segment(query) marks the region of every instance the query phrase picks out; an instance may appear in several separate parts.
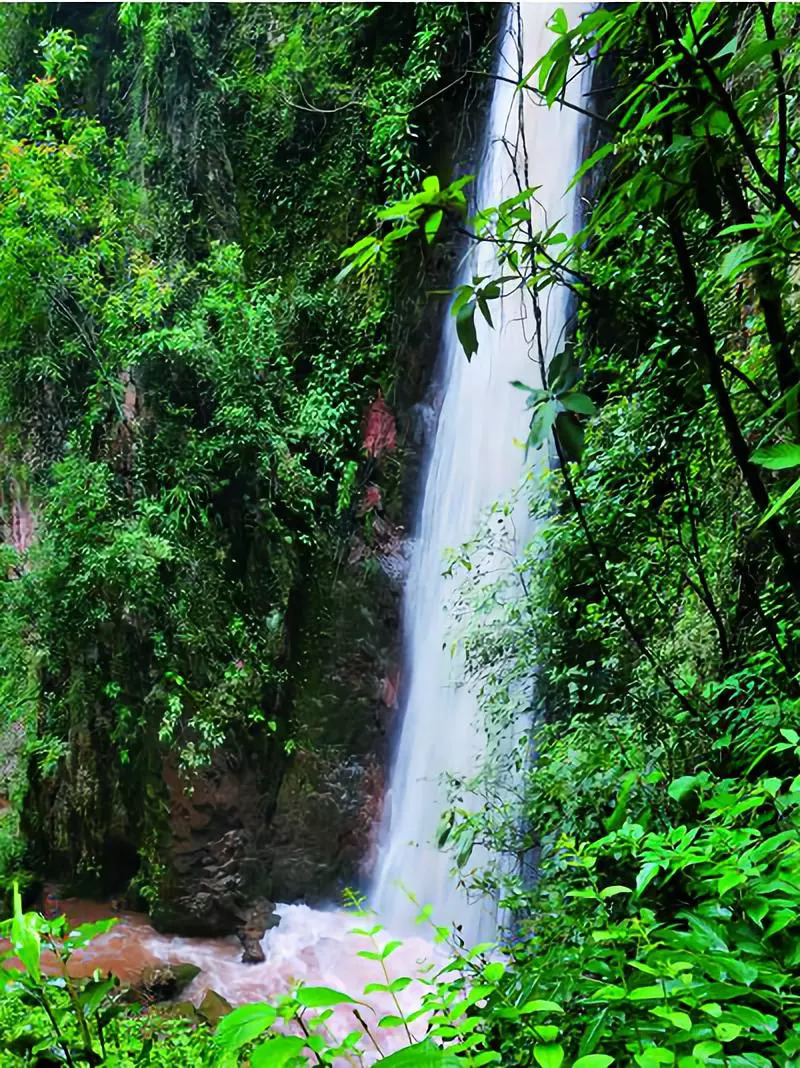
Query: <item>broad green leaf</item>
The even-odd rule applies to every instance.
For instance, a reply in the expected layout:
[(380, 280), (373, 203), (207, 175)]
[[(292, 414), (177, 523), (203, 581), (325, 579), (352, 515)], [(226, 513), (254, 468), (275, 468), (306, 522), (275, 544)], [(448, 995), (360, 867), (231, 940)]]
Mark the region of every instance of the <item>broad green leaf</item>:
[(723, 1048), (721, 1042), (710, 1040), (706, 1040), (695, 1045), (692, 1050), (692, 1055), (701, 1060), (716, 1056)]
[(567, 410), (577, 413), (589, 416), (593, 416), (597, 414), (597, 409), (594, 403), (586, 394), (573, 392), (559, 395), (558, 399)]
[(677, 801), (680, 801), (690, 793), (699, 782), (698, 776), (694, 775), (686, 775), (672, 781), (668, 788), (668, 795)]
[(535, 410), (530, 424), (529, 445), (534, 448), (538, 448), (546, 441), (558, 415), (557, 403), (552, 400), (541, 402)]
[(743, 1029), (738, 1025), (727, 1022), (721, 1022), (714, 1027), (714, 1032), (717, 1038), (722, 1042), (732, 1041), (739, 1037)]
[(448, 1053), (429, 1039), (425, 1040), (400, 1050), (380, 1060), (379, 1064), (390, 1066), (390, 1068), (458, 1068), (463, 1063), (457, 1056)]
[(794, 909), (784, 908), (778, 910), (772, 918), (770, 923), (763, 937), (768, 938), (784, 929), (797, 921), (797, 913)]
[(426, 238), (429, 244), (433, 242), (437, 234), (443, 218), (443, 210), (437, 210), (428, 216), (425, 221), (424, 228)]
[(656, 1066), (666, 1064), (674, 1064), (675, 1060), (675, 1054), (671, 1051), (654, 1045), (648, 1047), (641, 1053), (635, 1055), (635, 1062), (642, 1068), (656, 1068)]
[(614, 1058), (608, 1055), (596, 1054), (589, 1054), (578, 1058), (572, 1065), (572, 1068), (607, 1068), (613, 1063)]
[(559, 1068), (563, 1062), (564, 1058), (564, 1053), (563, 1048), (560, 1044), (554, 1043), (542, 1043), (534, 1045), (534, 1057), (537, 1063), (543, 1068)]
[(752, 462), (768, 469), (779, 470), (800, 466), (800, 445), (789, 443), (778, 443), (778, 444), (761, 447), (754, 452), (751, 458)]
[(251, 1004), (238, 1007), (221, 1019), (217, 1027), (216, 1040), (225, 1050), (234, 1051), (257, 1038), (273, 1025), (277, 1017), (277, 1012), (273, 1007), (265, 1004)]
[(635, 890), (636, 894), (640, 894), (656, 876), (660, 870), (661, 866), (658, 862), (647, 862), (641, 868), (637, 876)]
[[(301, 986), (294, 992), (294, 996), (301, 1006), (308, 1008), (324, 1008), (344, 1003), (357, 1004), (355, 1000), (347, 994), (324, 986), (317, 987)], [(384, 950), (379, 953), (380, 960), (386, 955)], [(393, 943), (395, 948), (401, 943)], [(393, 942), (387, 945), (392, 946)]]
[(632, 989), (628, 994), (628, 999), (632, 1001), (659, 999), (664, 999), (664, 987), (659, 984), (652, 984)]
[(525, 1014), (537, 1012), (550, 1012), (563, 1013), (563, 1009), (558, 1003), (548, 1000), (535, 999), (527, 1002), (518, 1010), (520, 1014)]
[(26, 972), (38, 983), (41, 979), (40, 964), (41, 946), (39, 932), (37, 928), (38, 918), (35, 913), (24, 913), (22, 909), (22, 902), (17, 884), (14, 884), (13, 895), (13, 917), (11, 923), (11, 941), (14, 954), (18, 957)]
[(573, 358), (571, 348), (567, 347), (554, 357), (547, 368), (547, 385), (555, 392), (570, 388), (574, 384), (573, 377), (577, 372), (579, 376), (579, 369)]
[(559, 412), (556, 417), (555, 424), (555, 429), (558, 439), (569, 459), (579, 461), (583, 455), (584, 441), (584, 433), (583, 429), (572, 414), (568, 412)]
[(281, 1035), (273, 1038), (253, 1050), (249, 1058), (251, 1068), (283, 1068), (301, 1056), (306, 1043), (304, 1038), (297, 1036), (285, 1036)]
[(460, 308), (456, 315), (456, 330), (458, 338), (468, 360), (477, 352), (478, 348), (476, 329), (474, 320), (476, 304), (474, 299), (469, 301)]
[(505, 967), (501, 962), (495, 961), (486, 965), (483, 970), (483, 976), (488, 983), (495, 984), (500, 980), (505, 973)]
[(717, 892), (721, 897), (730, 890), (740, 885), (746, 881), (746, 876), (740, 872), (732, 871), (720, 877), (717, 882)]

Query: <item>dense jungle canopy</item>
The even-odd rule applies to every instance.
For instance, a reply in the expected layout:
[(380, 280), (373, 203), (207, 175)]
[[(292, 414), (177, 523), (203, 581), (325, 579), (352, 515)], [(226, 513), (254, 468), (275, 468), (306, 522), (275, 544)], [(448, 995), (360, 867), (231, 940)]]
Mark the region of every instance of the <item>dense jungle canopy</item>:
[[(534, 6), (481, 3), (257, 4), (0, 4), (0, 888), (3, 892), (0, 1064), (278, 1066), (389, 1063), (398, 1068), (468, 1065), (781, 1067), (800, 1064), (800, 14), (792, 3), (638, 3), (548, 10), (545, 51), (514, 70), (515, 99), (581, 124), (584, 157), (573, 179), (577, 228), (536, 225), (537, 158), (501, 204), (475, 203), (500, 39), (521, 32)], [(111, 921), (71, 929), (55, 898), (90, 898), (146, 915), (160, 931), (261, 943), (263, 902), (364, 905), (402, 703), (403, 582), (426, 454), (444, 387), (435, 367), (441, 337), (453, 326), (465, 360), (482, 360), (478, 331), (512, 290), (529, 302), (532, 377), (507, 386), (531, 412), (516, 494), (537, 532), (501, 578), (493, 577), (494, 512), (442, 564), (453, 579), (454, 648), (481, 707), (485, 756), (470, 782), (455, 782), (437, 836), (465, 893), (499, 903), (501, 947), (473, 946), (422, 900), (420, 929), (440, 953), (422, 975), (375, 916), (353, 916), (379, 979), (347, 989), (292, 981), (248, 1005), (178, 1002), (177, 978), (120, 983), (104, 970), (80, 977), (72, 965)], [(569, 291), (566, 334), (548, 366), (536, 328), (553, 291)], [(467, 248), (492, 248), (492, 273), (467, 279), (447, 304)], [(451, 724), (437, 728), (446, 754)]]

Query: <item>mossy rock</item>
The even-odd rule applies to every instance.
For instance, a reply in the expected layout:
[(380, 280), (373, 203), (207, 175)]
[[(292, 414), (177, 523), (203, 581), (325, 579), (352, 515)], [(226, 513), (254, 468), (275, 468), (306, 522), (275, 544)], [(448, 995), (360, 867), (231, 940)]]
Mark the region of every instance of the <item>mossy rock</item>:
[(207, 1023), (206, 1017), (200, 1013), (191, 1001), (186, 1000), (179, 1002), (158, 1002), (152, 1008), (153, 1014), (166, 1019), (184, 1019), (193, 1024), (199, 1026)]
[(184, 990), (200, 973), (202, 969), (193, 963), (185, 962), (171, 965), (170, 968), (176, 981), (176, 994)]
[(221, 995), (211, 988), (205, 994), (198, 1010), (199, 1013), (210, 1025), (215, 1026), (221, 1018), (229, 1013), (233, 1010), (233, 1006)]
[(135, 985), (145, 994), (158, 1000), (163, 1001), (177, 997), (192, 981), (201, 971), (200, 967), (188, 962), (182, 962), (168, 965), (149, 966), (143, 969), (139, 982)]

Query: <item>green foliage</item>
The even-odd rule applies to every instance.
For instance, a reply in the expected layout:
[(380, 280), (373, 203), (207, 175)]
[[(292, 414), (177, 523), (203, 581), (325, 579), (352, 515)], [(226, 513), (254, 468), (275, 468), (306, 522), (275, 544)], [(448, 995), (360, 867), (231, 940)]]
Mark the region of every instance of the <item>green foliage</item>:
[[(530, 228), (529, 188), (501, 206), (483, 206), (466, 225), (498, 248), (498, 277), (476, 279), (456, 309), (458, 335), (468, 359), (475, 355), (477, 286), (507, 284), (508, 269), (527, 292), (534, 318), (547, 287), (566, 284), (578, 298), (577, 322), (564, 355), (541, 371), (547, 390), (528, 388), (533, 446), (552, 438), (561, 468), (529, 479), (527, 490), (538, 533), (516, 565), (495, 579), (497, 553), (509, 553), (496, 519), (513, 514), (519, 500), (492, 509), (476, 539), (455, 553), (451, 571), (464, 573), (455, 608), (470, 683), (479, 693), (486, 720), (486, 760), (469, 783), (457, 783), (439, 835), (468, 887), (501, 896), (517, 935), (507, 982), (520, 999), (537, 996), (565, 1009), (546, 1037), (555, 1047), (537, 1055), (491, 1002), (484, 1011), (503, 1064), (555, 1063), (598, 1054), (604, 1063), (786, 1065), (797, 1063), (796, 954), (798, 596), (797, 567), (797, 274), (800, 190), (792, 167), (799, 58), (791, 6), (631, 5), (594, 10), (571, 24), (561, 10), (551, 20), (555, 43), (523, 79), (523, 89), (551, 107), (561, 103), (577, 65), (594, 69), (595, 136), (601, 141), (573, 177), (588, 207), (575, 238)], [(470, 860), (477, 842), (499, 855), (495, 867), (480, 871)]]
[[(2, 778), (12, 809), (0, 817), (0, 876), (6, 884), (24, 860), (19, 818), (28, 781), (26, 828), (38, 847), (30, 862), (94, 880), (102, 870), (111, 820), (147, 854), (138, 885), (152, 899), (163, 874), (158, 846), (164, 822), (162, 760), (167, 751), (186, 773), (202, 767), (231, 738), (279, 763), (292, 748), (292, 657), (316, 575), (333, 571), (359, 518), (353, 488), (377, 479), (375, 460), (361, 450), (361, 417), (379, 389), (389, 394), (408, 334), (400, 310), (401, 262), (379, 281), (347, 294), (332, 281), (341, 243), (387, 197), (409, 193), (427, 162), (427, 138), (447, 97), (446, 76), (474, 52), (461, 30), (472, 25), (479, 41), (487, 19), (456, 5), (424, 5), (387, 11), (356, 5), (120, 5), (118, 10), (75, 10), (33, 5), (1, 11), (0, 152), (4, 194), (0, 203), (2, 489), (6, 529), (24, 512), (32, 527), (7, 555), (14, 579), (1, 589), (3, 730), (23, 731), (24, 750)], [(387, 466), (383, 499), (392, 502), (401, 469)], [(68, 811), (81, 814), (78, 831), (69, 826)], [(62, 788), (62, 805), (53, 816), (52, 797)], [(67, 761), (81, 768), (76, 779), (65, 775)]]

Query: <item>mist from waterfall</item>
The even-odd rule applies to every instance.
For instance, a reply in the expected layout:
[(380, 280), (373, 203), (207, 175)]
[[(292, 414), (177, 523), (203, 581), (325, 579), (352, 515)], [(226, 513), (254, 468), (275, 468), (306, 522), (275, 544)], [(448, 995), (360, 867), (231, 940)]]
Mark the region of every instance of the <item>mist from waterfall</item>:
[[(509, 384), (516, 379), (536, 388), (541, 385), (532, 306), (527, 295), (518, 291), (491, 304), (494, 330), (476, 314), (479, 350), (469, 363), (458, 341), (453, 318), (446, 309), (438, 371), (444, 396), (424, 478), (404, 610), (405, 685), (402, 726), (386, 800), (381, 846), (371, 900), (382, 922), (399, 935), (412, 930), (419, 908), (405, 892), (411, 890), (419, 905), (432, 904), (434, 922), (443, 925), (459, 924), (467, 943), (493, 938), (497, 927), (497, 905), (487, 898), (469, 900), (451, 873), (452, 857), (434, 846), (436, 830), (447, 803), (446, 773), (466, 781), (480, 768), (486, 741), (474, 689), (462, 684), (463, 664), (451, 651), (449, 603), (457, 580), (444, 576), (446, 553), (473, 538), (482, 514), (496, 501), (509, 498), (524, 473), (524, 446), (529, 424), (523, 394)], [(558, 229), (571, 233), (575, 211), (575, 192), (564, 194), (578, 163), (582, 125), (580, 114), (563, 107), (545, 108), (530, 94), (515, 91), (521, 71), (526, 73), (554, 39), (546, 25), (554, 9), (548, 4), (508, 5), (501, 34), (493, 89), (475, 191), (476, 207), (495, 205), (526, 187), (538, 187), (531, 206), (534, 230), (562, 219)], [(545, 357), (550, 360), (562, 343), (568, 303), (564, 289), (551, 290), (542, 304)], [(507, 526), (501, 533), (514, 552), (520, 550), (532, 533), (523, 493), (519, 504), (493, 521)], [(479, 245), (467, 255), (455, 283), (470, 282), (473, 275), (497, 276), (500, 272), (491, 245)], [(529, 454), (527, 466), (547, 463), (546, 448)], [(581, 5), (565, 5), (570, 21), (578, 19)], [(471, 864), (485, 859), (474, 853)]]

